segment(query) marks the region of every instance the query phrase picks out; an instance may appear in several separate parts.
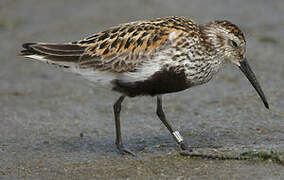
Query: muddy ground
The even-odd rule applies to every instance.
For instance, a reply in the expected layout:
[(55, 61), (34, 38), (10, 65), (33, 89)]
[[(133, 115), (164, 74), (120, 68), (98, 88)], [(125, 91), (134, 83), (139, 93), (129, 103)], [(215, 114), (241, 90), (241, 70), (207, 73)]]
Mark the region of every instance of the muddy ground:
[[(175, 1), (165, 0), (94, 0), (79, 1), (75, 0), (0, 0), (0, 7), (0, 170), (0, 179), (284, 179), (283, 157), (284, 151), (284, 70), (284, 0), (231, 0), (199, 1), (179, 0)], [(33, 62), (17, 56), (23, 42), (33, 41), (54, 42), (74, 41), (114, 25), (131, 21), (170, 15), (181, 15), (191, 17), (196, 21), (202, 23), (217, 19), (227, 19), (239, 25), (245, 31), (247, 38), (247, 56), (263, 88), (270, 103), (271, 109), (267, 110), (249, 83), (237, 68), (229, 65), (213, 80), (208, 84), (178, 93), (164, 96), (165, 109), (168, 118), (184, 137), (187, 143), (195, 149), (196, 154), (239, 157), (244, 160), (227, 160), (192, 157), (183, 157), (177, 154), (178, 147), (155, 114), (155, 98), (140, 98), (128, 99), (123, 103), (122, 116), (122, 128), (124, 144), (136, 153), (136, 157), (118, 155), (114, 143), (114, 126), (112, 106), (118, 95), (97, 86), (91, 85), (82, 78), (41, 63)]]

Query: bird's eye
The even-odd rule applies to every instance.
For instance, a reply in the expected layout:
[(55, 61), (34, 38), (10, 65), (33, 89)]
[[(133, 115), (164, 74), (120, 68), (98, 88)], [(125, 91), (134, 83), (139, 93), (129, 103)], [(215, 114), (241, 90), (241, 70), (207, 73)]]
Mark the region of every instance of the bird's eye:
[(236, 48), (237, 46), (238, 48), (238, 45), (234, 40), (230, 40), (232, 46)]

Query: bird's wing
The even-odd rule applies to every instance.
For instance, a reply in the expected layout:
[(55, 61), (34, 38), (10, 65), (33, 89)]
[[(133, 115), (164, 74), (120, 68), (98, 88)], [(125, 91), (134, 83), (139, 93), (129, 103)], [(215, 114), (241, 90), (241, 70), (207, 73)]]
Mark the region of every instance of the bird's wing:
[[(68, 66), (73, 64), (80, 68), (92, 68), (97, 70), (117, 73), (126, 72), (134, 72), (143, 61), (149, 61), (155, 52), (160, 48), (165, 48), (169, 47), (174, 39), (187, 33), (195, 32), (197, 26), (191, 19), (180, 17), (167, 17), (169, 18), (164, 18), (146, 21), (139, 21), (118, 26), (102, 32), (97, 33), (85, 39), (71, 43), (65, 44), (27, 43), (22, 46), (26, 49), (22, 51), (22, 55), (28, 57), (46, 61), (53, 64), (58, 64), (62, 66)], [(172, 33), (174, 36), (170, 37)]]

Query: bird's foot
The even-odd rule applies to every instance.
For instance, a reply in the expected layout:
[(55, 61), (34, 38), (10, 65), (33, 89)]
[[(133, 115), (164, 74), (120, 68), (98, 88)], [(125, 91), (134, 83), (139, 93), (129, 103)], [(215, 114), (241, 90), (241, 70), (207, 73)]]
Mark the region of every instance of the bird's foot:
[(180, 145), (181, 151), (179, 151), (180, 155), (185, 156), (190, 156), (192, 154), (193, 150), (192, 148), (188, 146), (183, 142), (181, 142)]
[(124, 145), (117, 145), (118, 150), (120, 154), (127, 155), (128, 155), (136, 156), (137, 155), (130, 150), (124, 147), (122, 146)]

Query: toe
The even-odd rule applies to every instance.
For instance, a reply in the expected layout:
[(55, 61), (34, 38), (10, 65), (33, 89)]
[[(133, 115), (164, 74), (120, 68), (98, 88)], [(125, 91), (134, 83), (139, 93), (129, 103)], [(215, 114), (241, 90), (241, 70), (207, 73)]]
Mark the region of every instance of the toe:
[(185, 150), (181, 150), (183, 151), (179, 151), (179, 154), (183, 156), (191, 156), (193, 153), (191, 149), (191, 151)]
[(183, 142), (179, 144), (181, 145), (180, 146), (183, 151), (186, 151), (191, 152), (194, 150), (192, 148), (188, 146)]
[(136, 154), (132, 152), (132, 151), (128, 149), (123, 147), (123, 146), (119, 147), (118, 148), (119, 152), (124, 155), (127, 155), (125, 154), (129, 155), (136, 156)]

